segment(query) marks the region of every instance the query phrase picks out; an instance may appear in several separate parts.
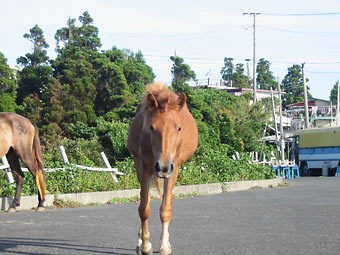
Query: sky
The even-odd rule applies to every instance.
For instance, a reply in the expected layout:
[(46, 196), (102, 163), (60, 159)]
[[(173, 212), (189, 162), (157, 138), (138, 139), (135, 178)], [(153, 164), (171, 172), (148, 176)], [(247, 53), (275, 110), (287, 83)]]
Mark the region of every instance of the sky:
[(252, 77), (253, 39), (253, 17), (242, 13), (260, 13), (256, 18), (256, 60), (263, 58), (270, 61), (272, 74), (281, 81), (293, 65), (305, 63), (306, 75), (312, 96), (316, 98), (328, 100), (333, 86), (340, 78), (340, 0), (232, 0), (173, 0), (169, 1), (151, 0), (20, 0), (14, 1), (0, 0), (0, 29), (1, 33), (0, 48), (10, 66), (16, 65), (16, 59), (32, 51), (32, 44), (22, 36), (37, 24), (43, 30), (46, 40), (49, 45), (48, 54), (53, 60), (56, 56), (54, 36), (57, 30), (65, 26), (69, 17), (77, 19), (87, 10), (94, 20), (93, 25), (97, 27), (102, 44), (101, 50), (109, 50), (114, 46), (120, 49), (128, 49), (134, 52), (141, 51), (148, 65), (152, 67), (156, 80), (171, 85), (171, 63), (170, 56), (178, 55), (195, 71), (198, 85), (206, 85), (208, 78), (211, 84), (218, 83), (221, 78), (220, 71), (224, 65), (224, 57), (233, 57), (233, 64), (242, 63), (247, 73), (247, 59), (252, 59), (249, 63), (250, 76)]

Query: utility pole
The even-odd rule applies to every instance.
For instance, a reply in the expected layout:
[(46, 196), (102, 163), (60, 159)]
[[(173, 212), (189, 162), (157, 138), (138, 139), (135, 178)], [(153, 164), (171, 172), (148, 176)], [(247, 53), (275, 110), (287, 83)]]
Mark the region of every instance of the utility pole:
[(273, 92), (273, 88), (271, 87), (270, 86), (271, 97), (272, 107), (272, 111), (274, 123), (275, 131), (276, 142), (275, 142), (278, 152), (280, 152), (279, 141), (278, 130), (276, 117), (275, 104)]
[(305, 128), (308, 129), (309, 127), (309, 119), (308, 102), (308, 94), (306, 82), (305, 68), (305, 64), (303, 62), (302, 64), (302, 73), (303, 79), (304, 95), (304, 100), (305, 116)]
[(283, 124), (282, 107), (281, 91), (280, 80), (278, 76), (277, 78), (278, 88), (279, 106), (280, 124), (280, 133), (281, 151), (281, 161), (283, 162), (285, 159), (285, 154), (284, 156), (285, 150), (285, 142), (283, 128)]
[(338, 82), (337, 91), (337, 106), (336, 110), (337, 108), (336, 117), (336, 127), (340, 126), (339, 125), (339, 88), (340, 84)]
[(242, 14), (244, 15), (248, 15), (253, 16), (253, 100), (255, 104), (257, 99), (256, 92), (257, 87), (256, 76), (256, 40), (256, 16), (262, 13), (258, 13), (252, 12), (254, 13), (248, 13), (246, 12)]

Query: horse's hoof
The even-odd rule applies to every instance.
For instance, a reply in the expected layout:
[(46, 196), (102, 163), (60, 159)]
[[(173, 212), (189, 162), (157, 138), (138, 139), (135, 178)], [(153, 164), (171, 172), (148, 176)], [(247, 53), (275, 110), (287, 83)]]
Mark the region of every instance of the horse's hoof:
[(153, 253), (153, 251), (152, 246), (148, 252), (143, 252), (141, 249), (141, 247), (137, 246), (136, 250), (136, 254), (139, 255), (152, 255)]
[(171, 253), (171, 249), (167, 250), (163, 250), (165, 249), (161, 250), (160, 249), (160, 254), (163, 255), (170, 255)]
[(11, 207), (7, 210), (7, 213), (15, 213), (16, 211), (16, 209)]
[(37, 207), (36, 212), (44, 212), (46, 210), (45, 207)]
[(163, 255), (170, 255), (171, 253), (170, 251), (170, 253), (166, 251), (161, 251), (160, 254)]
[(164, 246), (160, 248), (160, 254), (163, 255), (168, 255), (172, 253), (172, 250), (170, 242), (168, 242), (167, 246)]

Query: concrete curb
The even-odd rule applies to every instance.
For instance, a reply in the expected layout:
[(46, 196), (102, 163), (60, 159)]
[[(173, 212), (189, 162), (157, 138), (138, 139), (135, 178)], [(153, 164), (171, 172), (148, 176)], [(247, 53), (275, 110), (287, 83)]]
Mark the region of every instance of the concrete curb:
[[(255, 188), (260, 188), (277, 187), (278, 185), (283, 183), (283, 179), (279, 177), (278, 178), (265, 180), (246, 181), (219, 183), (194, 185), (176, 186), (174, 189), (174, 196), (187, 195), (205, 195), (220, 194), (224, 192), (229, 192), (245, 190)], [(71, 201), (83, 204), (96, 203), (105, 203), (114, 198), (129, 198), (138, 197), (141, 189), (133, 189), (131, 190), (122, 190), (116, 191), (96, 192), (67, 194), (47, 195), (46, 197), (45, 206), (52, 206), (55, 199), (58, 199), (66, 201)], [(36, 207), (38, 203), (37, 195), (33, 196), (25, 196), (21, 198), (21, 205), (17, 209), (18, 211), (23, 210), (29, 210)], [(14, 198), (3, 197), (0, 201), (0, 206), (1, 210), (7, 210)], [(157, 191), (154, 187), (151, 191), (153, 197), (160, 197)]]

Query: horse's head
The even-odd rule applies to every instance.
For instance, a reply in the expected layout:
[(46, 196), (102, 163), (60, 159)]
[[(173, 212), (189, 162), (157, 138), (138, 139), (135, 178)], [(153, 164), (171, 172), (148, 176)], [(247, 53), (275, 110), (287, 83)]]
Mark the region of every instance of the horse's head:
[(181, 144), (182, 138), (182, 121), (180, 117), (180, 112), (185, 104), (186, 102), (186, 96), (184, 93), (176, 99), (172, 100), (168, 98), (163, 98), (165, 99), (155, 97), (152, 93), (149, 93), (147, 97), (147, 104), (151, 115), (148, 124), (150, 126), (145, 128), (148, 128), (150, 133), (152, 148), (155, 160), (154, 167), (155, 175), (160, 178), (169, 178), (175, 169), (174, 161), (177, 151)]

